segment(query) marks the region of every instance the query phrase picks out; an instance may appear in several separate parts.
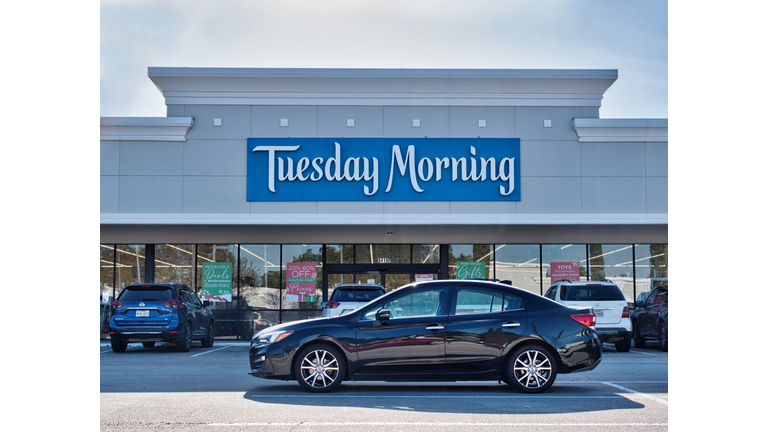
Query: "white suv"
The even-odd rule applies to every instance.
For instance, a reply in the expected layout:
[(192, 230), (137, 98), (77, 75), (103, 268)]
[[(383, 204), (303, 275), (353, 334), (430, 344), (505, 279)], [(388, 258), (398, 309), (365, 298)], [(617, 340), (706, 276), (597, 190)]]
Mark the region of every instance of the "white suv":
[(332, 317), (342, 315), (352, 311), (374, 299), (386, 293), (383, 286), (375, 284), (354, 283), (352, 284), (339, 284), (334, 290), (329, 301), (322, 303), (322, 317)]
[(619, 288), (611, 282), (599, 281), (580, 281), (576, 282), (564, 281), (558, 281), (549, 288), (545, 296), (563, 305), (577, 307), (591, 307), (596, 316), (596, 333), (602, 342), (613, 343), (619, 352), (626, 352), (630, 350), (633, 331), (629, 311), (628, 304)]

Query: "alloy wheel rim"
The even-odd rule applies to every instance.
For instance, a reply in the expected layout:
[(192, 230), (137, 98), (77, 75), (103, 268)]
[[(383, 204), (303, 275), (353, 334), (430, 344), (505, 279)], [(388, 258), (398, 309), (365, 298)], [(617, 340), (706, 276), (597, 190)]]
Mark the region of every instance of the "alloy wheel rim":
[(302, 360), (301, 367), (302, 380), (310, 386), (316, 388), (324, 388), (330, 386), (337, 380), (339, 371), (339, 365), (337, 360), (330, 352), (322, 350), (309, 352)]
[(519, 384), (527, 388), (539, 388), (547, 384), (551, 378), (552, 366), (548, 357), (539, 351), (534, 350), (530, 350), (522, 353), (515, 361), (514, 370), (515, 378)]

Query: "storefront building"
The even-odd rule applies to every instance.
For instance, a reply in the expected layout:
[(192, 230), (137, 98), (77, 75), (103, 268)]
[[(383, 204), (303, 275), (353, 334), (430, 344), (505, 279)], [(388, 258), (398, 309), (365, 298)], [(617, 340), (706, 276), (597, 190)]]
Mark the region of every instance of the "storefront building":
[(558, 274), (577, 274), (581, 280), (610, 280), (618, 284), (629, 302), (656, 284), (668, 283), (667, 119), (600, 119), (599, 111), (603, 95), (618, 77), (617, 70), (420, 70), (149, 68), (149, 77), (166, 98), (167, 118), (101, 117), (101, 276), (102, 320), (109, 316), (109, 303), (124, 286), (134, 282), (185, 282), (213, 304), (218, 337), (250, 338), (254, 331), (277, 323), (321, 316), (320, 305), (339, 283), (374, 282), (390, 290), (417, 280), (471, 278), (510, 281), (514, 286), (542, 294)]

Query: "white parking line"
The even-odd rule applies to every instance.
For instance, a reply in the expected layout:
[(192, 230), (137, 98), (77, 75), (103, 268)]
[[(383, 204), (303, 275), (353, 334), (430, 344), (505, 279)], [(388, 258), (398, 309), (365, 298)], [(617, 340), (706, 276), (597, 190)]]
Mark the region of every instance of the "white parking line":
[[(416, 398), (425, 399), (429, 398), (446, 399), (452, 398), (463, 399), (469, 398), (476, 399), (498, 399), (502, 398), (507, 399), (513, 398), (530, 399), (531, 395), (361, 395), (357, 394), (341, 395), (310, 395), (288, 394), (283, 395), (266, 394), (262, 395), (251, 395), (250, 398), (258, 399), (259, 398), (292, 398), (296, 399), (301, 398), (316, 398), (320, 399), (335, 398), (375, 398), (379, 399), (392, 398)], [(536, 395), (535, 398), (566, 399), (623, 399), (624, 397), (615, 395), (607, 396), (578, 396)]]
[(231, 345), (229, 345), (216, 349), (197, 354), (190, 356), (193, 357), (200, 356), (206, 354), (216, 351), (225, 349), (231, 347)]
[(622, 427), (647, 427), (660, 426), (667, 427), (669, 423), (490, 423), (468, 422), (362, 422), (296, 422), (286, 423), (261, 422), (257, 423), (211, 423), (206, 426), (221, 427), (267, 426), (308, 426), (312, 427), (331, 426), (470, 426), (488, 426), (492, 427), (505, 426), (516, 426), (531, 427), (540, 426), (581, 428), (584, 427), (605, 426)]
[(665, 405), (668, 405), (668, 401), (659, 398), (643, 393), (621, 386), (608, 382), (603, 382), (603, 384), (617, 388), (624, 391), (639, 395), (639, 396), (654, 400)]
[(628, 352), (643, 354), (645, 355), (656, 356), (657, 354), (650, 353), (637, 351), (633, 350), (631, 350)]

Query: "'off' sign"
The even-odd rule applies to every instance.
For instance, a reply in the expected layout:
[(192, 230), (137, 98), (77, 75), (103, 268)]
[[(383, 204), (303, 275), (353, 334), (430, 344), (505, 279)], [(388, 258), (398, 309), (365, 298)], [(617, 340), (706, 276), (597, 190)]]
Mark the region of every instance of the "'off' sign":
[(317, 276), (316, 263), (287, 263), (286, 292), (286, 301), (291, 302), (316, 302), (316, 278)]

